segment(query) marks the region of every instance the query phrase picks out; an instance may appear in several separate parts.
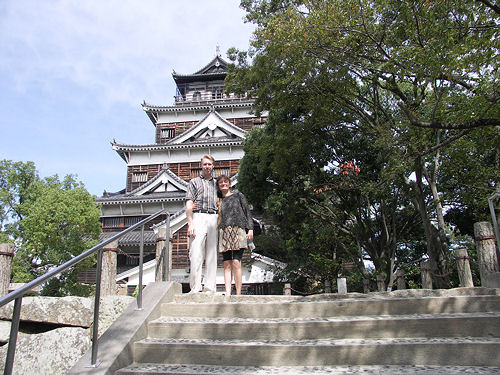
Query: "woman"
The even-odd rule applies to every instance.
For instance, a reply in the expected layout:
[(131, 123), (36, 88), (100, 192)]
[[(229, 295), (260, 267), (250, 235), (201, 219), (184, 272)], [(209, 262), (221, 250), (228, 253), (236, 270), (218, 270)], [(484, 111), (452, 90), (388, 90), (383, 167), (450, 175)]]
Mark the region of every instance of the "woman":
[(236, 190), (232, 191), (229, 177), (225, 175), (220, 175), (217, 180), (217, 184), (221, 199), (219, 209), (220, 220), (219, 229), (219, 250), (223, 255), (225, 290), (228, 297), (231, 293), (232, 279), (234, 276), (236, 295), (241, 295), (242, 279), (242, 274), (241, 261), (244, 251), (248, 246), (248, 242), (253, 242), (253, 222), (247, 201), (243, 194)]

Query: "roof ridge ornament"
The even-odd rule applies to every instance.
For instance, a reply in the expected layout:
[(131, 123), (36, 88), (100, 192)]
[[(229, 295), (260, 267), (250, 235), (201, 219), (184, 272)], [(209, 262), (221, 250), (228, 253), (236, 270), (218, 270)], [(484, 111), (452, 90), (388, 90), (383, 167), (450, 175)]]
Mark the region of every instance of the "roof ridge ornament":
[(220, 48), (219, 44), (217, 44), (216, 47), (216, 55), (217, 57), (221, 57)]

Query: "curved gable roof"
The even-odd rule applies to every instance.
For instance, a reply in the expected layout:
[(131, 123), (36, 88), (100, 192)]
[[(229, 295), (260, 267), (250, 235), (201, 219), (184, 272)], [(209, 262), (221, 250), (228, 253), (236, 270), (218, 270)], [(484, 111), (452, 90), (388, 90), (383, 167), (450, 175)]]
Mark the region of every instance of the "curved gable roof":
[(209, 63), (199, 70), (194, 73), (190, 74), (179, 74), (173, 71), (172, 76), (175, 80), (182, 78), (194, 77), (199, 78), (202, 76), (217, 74), (227, 74), (227, 63), (220, 55), (216, 55)]
[(195, 125), (183, 133), (176, 137), (169, 140), (166, 144), (171, 145), (186, 143), (195, 141), (200, 142), (207, 140), (224, 139), (222, 138), (231, 139), (242, 139), (245, 135), (245, 131), (226, 120), (212, 107), (211, 107), (210, 111)]
[(223, 79), (227, 73), (227, 63), (218, 53), (209, 63), (199, 70), (192, 74), (179, 74), (173, 71), (172, 75), (175, 82), (180, 83), (187, 82), (195, 80), (218, 79)]
[(164, 186), (159, 191), (166, 192), (183, 192), (187, 191), (188, 183), (180, 178), (175, 174), (165, 165), (163, 167), (157, 175), (142, 185), (128, 193), (128, 195), (133, 196), (141, 196), (150, 193), (158, 192), (160, 187), (160, 186)]

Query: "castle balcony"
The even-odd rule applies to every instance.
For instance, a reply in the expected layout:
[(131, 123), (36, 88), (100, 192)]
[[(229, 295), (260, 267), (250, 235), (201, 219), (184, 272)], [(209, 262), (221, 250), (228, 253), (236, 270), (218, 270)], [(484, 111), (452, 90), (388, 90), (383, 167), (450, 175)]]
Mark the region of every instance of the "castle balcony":
[(215, 94), (212, 92), (200, 93), (198, 92), (197, 94), (189, 93), (186, 95), (178, 95), (174, 96), (175, 106), (185, 106), (200, 105), (221, 104), (225, 103), (246, 102), (252, 100), (244, 96), (240, 96), (232, 94), (228, 95), (230, 96), (220, 93)]

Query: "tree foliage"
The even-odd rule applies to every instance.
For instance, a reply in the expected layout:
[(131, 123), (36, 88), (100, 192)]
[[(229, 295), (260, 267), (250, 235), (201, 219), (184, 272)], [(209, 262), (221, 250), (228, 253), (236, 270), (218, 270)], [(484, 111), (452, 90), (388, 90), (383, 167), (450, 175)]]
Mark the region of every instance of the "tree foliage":
[[(425, 244), (434, 274), (447, 275), (451, 259), (450, 246), (455, 222), (445, 220), (444, 214), (449, 206), (470, 212), (472, 218), (484, 217), (488, 197), (496, 188), (498, 181), (500, 108), (499, 104), (500, 84), (497, 62), (500, 44), (498, 8), (487, 1), (452, 1), (340, 0), (308, 1), (247, 0), (240, 2), (247, 12), (247, 19), (258, 25), (249, 52), (231, 49), (228, 54), (235, 64), (230, 67), (226, 90), (256, 97), (256, 111), (269, 113), (266, 128), (253, 130), (246, 141), (239, 176), (240, 187), (254, 205), (273, 213), (285, 238), (299, 238), (304, 224), (329, 226), (338, 244), (344, 245), (344, 254), (356, 253), (359, 266), (365, 256), (374, 263), (378, 271), (390, 275), (399, 259), (408, 259), (401, 252), (415, 246), (407, 246), (409, 240)], [(360, 169), (357, 175), (342, 175), (341, 166), (351, 163)], [(438, 286), (450, 286), (450, 280), (435, 278)]]
[[(92, 196), (85, 189), (83, 184), (70, 175), (66, 176), (62, 181), (56, 176), (41, 179), (32, 162), (14, 162), (3, 159), (0, 163), (0, 202), (2, 209), (2, 233), (16, 244), (15, 255), (13, 266), (13, 282), (27, 282), (64, 263), (94, 245), (101, 231), (99, 220), (100, 213)], [(64, 295), (68, 293), (85, 294), (90, 291), (78, 284), (77, 274), (92, 265), (96, 260), (90, 259), (77, 265), (71, 270), (48, 282), (42, 293), (54, 295)]]

